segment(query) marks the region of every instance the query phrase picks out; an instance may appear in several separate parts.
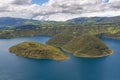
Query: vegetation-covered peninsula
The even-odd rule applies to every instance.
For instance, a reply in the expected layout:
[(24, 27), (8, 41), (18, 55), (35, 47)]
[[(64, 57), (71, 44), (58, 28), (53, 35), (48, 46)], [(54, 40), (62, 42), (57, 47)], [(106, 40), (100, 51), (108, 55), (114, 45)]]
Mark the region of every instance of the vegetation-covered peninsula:
[(58, 49), (51, 46), (46, 46), (42, 44), (35, 42), (24, 42), (19, 44), (18, 44), (9, 48), (9, 50), (12, 54), (13, 53), (18, 56), (26, 57), (30, 58), (43, 59), (47, 59), (58, 60), (58, 61), (67, 59), (68, 57), (59, 51)]
[(80, 57), (87, 57), (91, 58), (98, 57), (102, 57), (110, 55), (112, 52), (106, 45), (97, 38), (95, 36), (86, 34), (85, 35), (81, 35), (83, 36), (73, 38), (73, 39), (62, 47), (62, 49), (63, 49), (71, 53), (75, 56)]

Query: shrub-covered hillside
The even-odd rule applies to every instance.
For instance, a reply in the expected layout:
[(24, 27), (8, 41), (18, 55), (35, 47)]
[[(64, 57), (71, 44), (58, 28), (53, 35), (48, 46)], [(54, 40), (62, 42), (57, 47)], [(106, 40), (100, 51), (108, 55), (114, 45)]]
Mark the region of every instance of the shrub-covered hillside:
[(73, 35), (65, 34), (61, 33), (59, 34), (58, 34), (52, 37), (51, 39), (46, 42), (46, 44), (51, 45), (55, 47), (61, 47), (71, 40), (73, 37)]
[(86, 34), (84, 35), (83, 35), (79, 37), (73, 38), (72, 40), (62, 47), (63, 49), (69, 52), (78, 57), (101, 57), (106, 56), (111, 54), (112, 52), (106, 45), (97, 38), (95, 36)]
[(36, 42), (24, 42), (19, 44), (18, 44), (9, 48), (9, 50), (12, 54), (13, 53), (18, 56), (26, 57), (30, 58), (45, 59), (60, 60), (64, 60), (67, 59), (67, 56), (60, 52), (58, 49), (51, 46), (46, 46)]

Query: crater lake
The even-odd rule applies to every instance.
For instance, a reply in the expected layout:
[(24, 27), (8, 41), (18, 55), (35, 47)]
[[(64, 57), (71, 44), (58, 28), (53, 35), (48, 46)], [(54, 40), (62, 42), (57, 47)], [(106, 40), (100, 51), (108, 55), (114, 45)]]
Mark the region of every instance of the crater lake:
[(113, 54), (107, 57), (90, 59), (86, 58), (81, 58), (75, 57), (71, 54), (64, 51), (63, 51), (66, 55), (70, 57), (69, 59), (63, 61), (59, 61), (47, 60), (34, 59), (19, 57), (13, 54), (9, 53), (8, 48), (14, 45), (22, 42), (27, 41), (39, 42), (45, 44), (45, 42), (51, 38), (52, 37), (46, 36), (37, 36), (35, 37), (27, 37), (11, 39), (0, 39), (0, 80), (120, 80), (120, 44), (120, 40), (116, 40), (104, 38), (101, 38), (101, 39), (109, 48), (113, 50)]

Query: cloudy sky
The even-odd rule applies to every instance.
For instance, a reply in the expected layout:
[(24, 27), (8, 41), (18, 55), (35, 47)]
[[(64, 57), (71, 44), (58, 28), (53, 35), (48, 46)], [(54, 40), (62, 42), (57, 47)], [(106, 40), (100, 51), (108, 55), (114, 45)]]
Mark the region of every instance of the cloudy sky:
[(79, 17), (88, 17), (101, 16), (105, 17), (116, 16), (120, 16), (120, 0), (0, 0), (0, 17), (10, 17), (25, 18), (41, 20), (48, 20), (63, 21), (74, 18)]

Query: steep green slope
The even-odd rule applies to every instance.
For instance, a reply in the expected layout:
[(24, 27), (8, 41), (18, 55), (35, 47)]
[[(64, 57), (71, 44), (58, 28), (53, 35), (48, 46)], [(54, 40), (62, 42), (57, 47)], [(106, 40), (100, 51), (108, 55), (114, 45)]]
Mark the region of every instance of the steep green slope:
[(45, 59), (61, 60), (63, 60), (67, 59), (67, 56), (62, 53), (57, 49), (51, 46), (46, 46), (36, 42), (24, 42), (19, 44), (18, 44), (9, 48), (9, 51), (12, 53), (16, 54), (18, 56), (26, 57), (30, 58)]
[(69, 52), (78, 57), (101, 57), (106, 56), (111, 54), (112, 52), (106, 45), (97, 38), (95, 36), (86, 34), (87, 35), (83, 35), (79, 37), (73, 38), (72, 40), (62, 47), (63, 49)]
[(52, 37), (51, 39), (46, 42), (46, 44), (56, 47), (61, 47), (71, 40), (73, 37), (72, 35), (60, 33), (61, 34), (58, 34)]

